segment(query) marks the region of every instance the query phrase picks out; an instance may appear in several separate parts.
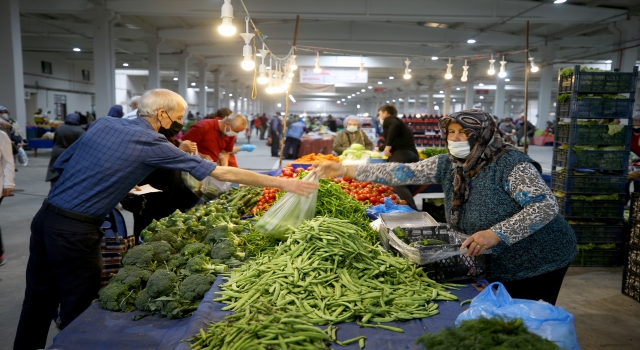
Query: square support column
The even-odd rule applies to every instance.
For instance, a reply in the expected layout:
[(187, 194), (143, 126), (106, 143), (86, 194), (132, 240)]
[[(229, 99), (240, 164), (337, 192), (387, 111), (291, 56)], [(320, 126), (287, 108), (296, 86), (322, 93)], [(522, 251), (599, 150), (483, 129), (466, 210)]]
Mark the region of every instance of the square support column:
[(183, 53), (178, 56), (178, 92), (183, 98), (187, 99), (188, 79), (188, 61), (191, 56), (191, 53)]
[[(540, 60), (538, 61), (540, 78), (540, 85), (538, 97), (538, 117), (536, 125), (537, 129), (542, 129), (546, 128), (546, 122), (553, 119), (551, 117), (553, 96), (552, 95), (553, 84), (557, 81), (557, 73), (553, 67), (553, 62), (557, 48), (556, 46), (547, 45), (539, 48), (540, 52)], [(537, 73), (531, 73), (532, 76)]]
[(206, 78), (206, 74), (208, 66), (208, 62), (200, 62), (198, 67), (199, 71), (198, 83), (197, 84), (199, 88), (198, 100), (199, 106), (199, 111), (203, 118), (208, 114), (207, 109)]
[(151, 37), (143, 39), (147, 43), (148, 66), (148, 81), (147, 88), (148, 90), (160, 88), (160, 78), (159, 74), (160, 68), (159, 45), (163, 42), (163, 39), (155, 37)]
[[(22, 129), (22, 133), (26, 135), (27, 112), (25, 102), (22, 51), (20, 22), (19, 7), (19, 0), (4, 0), (0, 2), (0, 46), (2, 49), (0, 52), (0, 66), (3, 67), (3, 84), (0, 84), (0, 96), (2, 96), (2, 102), (9, 111), (12, 118), (18, 121)], [(35, 111), (27, 111), (32, 114)]]
[(496, 88), (493, 112), (492, 114), (498, 116), (499, 119), (503, 119), (505, 100), (505, 82), (504, 78), (499, 78), (496, 73)]
[(108, 111), (115, 103), (115, 45), (113, 39), (112, 31), (114, 22), (117, 18), (113, 12), (102, 9), (97, 9), (92, 12), (94, 71), (95, 114), (98, 118), (107, 115)]

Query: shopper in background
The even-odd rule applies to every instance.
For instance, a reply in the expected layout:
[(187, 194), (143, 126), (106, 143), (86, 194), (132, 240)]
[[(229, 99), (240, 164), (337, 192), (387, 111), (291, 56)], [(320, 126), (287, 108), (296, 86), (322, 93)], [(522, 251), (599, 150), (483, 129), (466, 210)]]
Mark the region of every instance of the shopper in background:
[[(419, 161), (419, 156), (415, 144), (413, 133), (405, 123), (397, 117), (398, 113), (396, 107), (392, 104), (385, 104), (378, 111), (378, 118), (383, 127), (383, 136), (386, 143), (378, 149), (388, 157), (388, 161), (394, 163), (413, 163)], [(412, 209), (417, 210), (413, 195), (408, 186), (400, 185), (392, 187), (397, 195), (409, 205)]]
[(303, 134), (309, 132), (302, 118), (298, 118), (296, 122), (292, 123), (287, 130), (285, 142), (283, 152), (284, 152), (283, 157), (285, 159), (298, 159), (298, 151), (300, 146), (301, 140)]
[[(227, 166), (238, 167), (238, 166), (235, 154), (236, 154), (240, 151), (247, 151), (252, 152), (255, 148), (254, 144), (250, 147), (242, 146), (235, 146), (235, 140), (234, 145), (232, 152), (228, 154), (228, 159)], [(214, 119), (221, 120), (226, 118), (232, 115), (234, 113), (228, 108), (222, 108), (217, 110), (215, 114), (210, 117), (204, 119), (210, 119), (208, 118)], [(248, 119), (246, 123), (249, 123)], [(250, 136), (247, 137), (250, 139)]]
[[(519, 115), (516, 127), (517, 132), (516, 130), (517, 142), (518, 146), (521, 146), (522, 142), (525, 138), (524, 132), (524, 117), (523, 115)], [(524, 141), (528, 144), (529, 144), (529, 142), (528, 138), (533, 137), (535, 133), (536, 129), (534, 125), (528, 120), (527, 121), (527, 140)]]
[(280, 140), (283, 129), (283, 118), (279, 112), (277, 112), (275, 117), (271, 119), (269, 123), (269, 127), (271, 140), (271, 157), (279, 157), (280, 145)]
[(361, 181), (373, 181), (390, 185), (423, 184), (441, 183), (444, 191), (447, 222), (460, 231), (471, 236), (462, 243), (468, 256), (476, 256), (488, 249), (492, 250), (492, 275), (495, 280), (503, 283), (512, 298), (542, 300), (555, 305), (565, 273), (577, 250), (576, 238), (570, 226), (558, 213), (558, 205), (553, 194), (540, 176), (541, 168), (539, 164), (513, 147), (505, 144), (496, 134), (496, 124), (488, 113), (478, 110), (464, 110), (439, 119), (440, 130), (447, 143), (448, 154), (432, 157), (417, 163), (407, 164), (374, 164), (344, 167), (337, 163), (325, 163), (320, 166), (319, 171), (323, 176), (344, 176)]
[(137, 117), (138, 105), (139, 102), (141, 98), (142, 97), (138, 95), (133, 97), (132, 96), (130, 103), (130, 108), (133, 110), (122, 117), (128, 119), (134, 119)]
[(337, 123), (335, 119), (334, 119), (332, 115), (329, 115), (327, 119), (327, 124), (326, 124), (328, 128), (331, 132), (337, 132)]
[(317, 184), (302, 181), (281, 179), (230, 167), (218, 167), (214, 163), (181, 151), (167, 140), (181, 130), (187, 103), (180, 95), (165, 89), (155, 89), (144, 94), (139, 105), (139, 117), (133, 120), (110, 118), (100, 118), (83, 137), (68, 148), (58, 159), (54, 166), (61, 176), (33, 220), (31, 226), (30, 253), (26, 274), (26, 291), (14, 344), (14, 349), (40, 349), (45, 347), (51, 318), (60, 303), (61, 330), (68, 325), (86, 309), (97, 296), (100, 284), (102, 265), (100, 247), (103, 234), (100, 228), (106, 215), (144, 178), (159, 167), (188, 172), (199, 181), (210, 175), (219, 180), (259, 187), (278, 187), (286, 191), (308, 196), (317, 188)]
[(366, 150), (373, 150), (373, 143), (361, 129), (360, 131), (361, 123), (361, 118), (353, 115), (346, 117), (344, 121), (345, 129), (337, 133), (334, 139), (333, 149), (339, 156), (354, 143), (363, 145)]
[(499, 130), (500, 130), (506, 135), (512, 134), (512, 132), (516, 130), (516, 128), (511, 117), (506, 117), (499, 125)]
[(261, 115), (258, 115), (254, 118), (253, 122), (256, 132), (256, 136), (258, 136), (260, 135), (261, 127)]
[(247, 121), (245, 117), (241, 115), (237, 115), (227, 117), (223, 119), (206, 119), (195, 123), (183, 137), (182, 140), (190, 141), (198, 145), (198, 154), (225, 167), (229, 165), (230, 156), (234, 151), (237, 133), (244, 131), (247, 125)]
[(228, 108), (219, 108), (215, 113), (204, 118), (205, 119), (223, 119), (233, 114), (233, 111)]
[(3, 106), (0, 106), (0, 119), (10, 124), (12, 129), (7, 133), (10, 138), (16, 146), (22, 145), (24, 140), (26, 142), (27, 138), (22, 131), (22, 129), (19, 124), (15, 119), (11, 118), (10, 114), (7, 108)]
[(122, 118), (124, 114), (123, 111), (122, 106), (118, 105), (115, 105), (111, 107), (107, 115), (108, 116), (115, 118)]
[(259, 117), (260, 125), (260, 140), (264, 140), (265, 139), (266, 131), (268, 130), (269, 126), (269, 120), (265, 113), (264, 113)]
[(54, 165), (59, 156), (85, 133), (85, 130), (80, 125), (80, 115), (73, 113), (66, 116), (64, 124), (57, 127), (54, 133), (54, 144), (51, 153), (51, 157), (45, 181), (50, 182), (52, 188), (60, 175), (55, 169)]
[[(0, 131), (0, 185), (2, 185), (2, 189), (0, 192), (0, 205), (2, 202), (4, 197), (12, 196), (15, 185), (14, 183), (15, 171), (15, 166), (12, 148), (12, 142), (6, 132)], [(2, 240), (2, 232), (0, 227), (0, 266), (6, 263), (5, 253)]]

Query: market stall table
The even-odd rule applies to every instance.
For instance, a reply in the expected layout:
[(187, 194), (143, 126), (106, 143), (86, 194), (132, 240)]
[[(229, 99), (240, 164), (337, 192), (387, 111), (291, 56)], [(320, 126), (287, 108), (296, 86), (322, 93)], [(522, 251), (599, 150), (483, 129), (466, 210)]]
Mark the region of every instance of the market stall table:
[[(221, 321), (229, 312), (220, 310), (227, 305), (212, 301), (219, 296), (213, 293), (220, 290), (219, 285), (224, 282), (220, 276), (205, 296), (197, 311), (189, 318), (178, 320), (171, 320), (153, 315), (133, 322), (133, 317), (144, 313), (138, 311), (127, 313), (112, 312), (100, 309), (97, 302), (93, 304), (73, 322), (55, 337), (53, 343), (48, 349), (91, 349), (95, 350), (132, 349), (183, 350), (189, 349), (189, 344), (181, 341), (193, 337), (207, 323)], [(455, 290), (451, 292), (459, 297), (460, 301), (438, 302), (440, 313), (432, 317), (402, 322), (391, 322), (386, 324), (404, 329), (404, 334), (372, 328), (362, 328), (354, 323), (338, 323), (338, 340), (344, 340), (360, 336), (367, 336), (366, 348), (382, 350), (421, 349), (414, 341), (425, 332), (435, 332), (446, 327), (453, 326), (456, 318), (468, 305), (460, 307), (460, 302), (475, 297), (479, 292), (470, 285), (460, 290)], [(347, 350), (360, 348), (355, 343), (341, 348)]]

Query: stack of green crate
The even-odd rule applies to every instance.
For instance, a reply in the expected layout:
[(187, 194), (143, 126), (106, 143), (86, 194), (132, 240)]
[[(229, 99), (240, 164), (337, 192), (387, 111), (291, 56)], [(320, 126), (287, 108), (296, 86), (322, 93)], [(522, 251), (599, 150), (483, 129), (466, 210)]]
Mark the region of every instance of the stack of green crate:
[(623, 262), (623, 213), (626, 200), (625, 190), (630, 148), (632, 116), (638, 70), (638, 66), (630, 73), (593, 71), (576, 65), (574, 69), (563, 69), (559, 75), (559, 92), (556, 113), (553, 165), (551, 186), (559, 205), (560, 212), (573, 228), (578, 241), (578, 253), (571, 265), (575, 266), (620, 266)]

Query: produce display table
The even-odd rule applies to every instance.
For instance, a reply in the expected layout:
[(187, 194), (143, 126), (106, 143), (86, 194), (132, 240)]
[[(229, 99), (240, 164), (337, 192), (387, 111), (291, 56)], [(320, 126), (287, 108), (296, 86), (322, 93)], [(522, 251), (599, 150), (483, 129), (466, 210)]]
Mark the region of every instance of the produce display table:
[(300, 158), (306, 155), (311, 154), (320, 153), (327, 154), (331, 154), (333, 150), (333, 138), (314, 138), (316, 139), (308, 138), (302, 138), (300, 144), (299, 150), (298, 151), (297, 158)]
[[(219, 285), (224, 282), (220, 276), (205, 296), (197, 311), (188, 319), (174, 320), (152, 316), (133, 322), (132, 317), (143, 313), (137, 311), (128, 313), (111, 312), (100, 309), (97, 303), (93, 304), (73, 322), (55, 337), (53, 343), (48, 349), (78, 349), (109, 350), (130, 349), (185, 350), (189, 349), (189, 344), (180, 341), (193, 337), (206, 323), (222, 320), (228, 312), (220, 310), (227, 305), (211, 301), (219, 296), (213, 293), (219, 290)], [(458, 315), (467, 308), (469, 304), (459, 307), (459, 301), (448, 302), (438, 301), (440, 314), (433, 317), (403, 322), (392, 322), (387, 324), (404, 329), (405, 333), (398, 333), (372, 328), (360, 328), (356, 323), (346, 323), (338, 324), (338, 340), (344, 340), (360, 336), (367, 336), (366, 348), (382, 350), (421, 349), (415, 342), (417, 337), (427, 332), (436, 332), (442, 328), (453, 326)], [(461, 301), (474, 298), (479, 292), (470, 285), (458, 291), (452, 291)], [(346, 350), (359, 349), (358, 343), (343, 347), (338, 347)]]
[(29, 138), (28, 143), (30, 149), (33, 149), (34, 153), (34, 157), (37, 157), (37, 151), (39, 148), (48, 149), (52, 149), (53, 147), (53, 140), (47, 139), (30, 139)]

